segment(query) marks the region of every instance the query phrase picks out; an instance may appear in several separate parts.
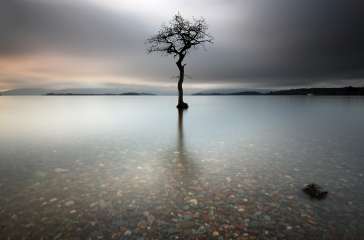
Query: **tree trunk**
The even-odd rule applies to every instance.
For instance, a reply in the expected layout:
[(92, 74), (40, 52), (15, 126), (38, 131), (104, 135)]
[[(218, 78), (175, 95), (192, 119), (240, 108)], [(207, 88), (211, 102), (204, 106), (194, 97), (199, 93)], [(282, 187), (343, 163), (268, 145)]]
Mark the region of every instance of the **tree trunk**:
[(188, 108), (188, 104), (183, 101), (183, 89), (184, 71), (184, 65), (182, 64), (182, 60), (179, 60), (177, 63), (178, 68), (180, 73), (179, 77), (178, 86), (178, 101), (177, 108), (180, 109), (186, 109)]

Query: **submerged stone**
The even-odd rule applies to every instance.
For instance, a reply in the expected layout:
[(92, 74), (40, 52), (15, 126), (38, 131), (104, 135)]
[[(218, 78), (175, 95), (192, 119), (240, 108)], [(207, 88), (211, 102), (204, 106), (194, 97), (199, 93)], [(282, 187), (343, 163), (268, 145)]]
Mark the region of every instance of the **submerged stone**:
[(321, 186), (318, 185), (314, 183), (312, 183), (307, 185), (303, 188), (303, 192), (304, 192), (312, 198), (314, 198), (320, 200), (321, 200), (327, 197), (328, 193), (328, 191), (323, 191), (321, 187)]
[(68, 207), (74, 205), (75, 202), (72, 200), (68, 200), (70, 201), (67, 201), (64, 205)]
[(60, 168), (56, 168), (55, 167), (54, 172), (59, 173), (64, 173), (70, 171), (67, 169)]
[(197, 206), (198, 204), (198, 200), (196, 199), (193, 199), (189, 200), (190, 204), (194, 206)]

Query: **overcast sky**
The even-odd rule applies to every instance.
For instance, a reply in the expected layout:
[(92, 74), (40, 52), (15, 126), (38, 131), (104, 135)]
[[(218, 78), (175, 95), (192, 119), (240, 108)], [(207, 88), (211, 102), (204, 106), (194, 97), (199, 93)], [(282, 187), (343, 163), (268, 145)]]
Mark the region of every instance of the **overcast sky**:
[(186, 74), (190, 76), (185, 82), (188, 89), (221, 88), (283, 88), (288, 87), (364, 85), (364, 1), (356, 0), (170, 0), (0, 0), (0, 90), (19, 88), (39, 88), (112, 87), (135, 86), (141, 89), (161, 89), (174, 90), (176, 83), (177, 68), (172, 57), (146, 54), (145, 40), (157, 31), (162, 23), (167, 23), (178, 11), (187, 18), (203, 16), (209, 24), (209, 32), (215, 37), (215, 44), (191, 53), (186, 60)]

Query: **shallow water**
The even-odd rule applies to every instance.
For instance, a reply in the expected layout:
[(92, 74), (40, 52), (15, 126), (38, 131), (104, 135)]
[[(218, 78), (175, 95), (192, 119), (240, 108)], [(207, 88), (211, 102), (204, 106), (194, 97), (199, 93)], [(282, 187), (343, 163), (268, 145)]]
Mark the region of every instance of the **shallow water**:
[[(43, 97), (4, 97), (0, 98), (0, 233), (1, 239), (246, 239), (360, 239), (364, 234), (364, 99), (360, 97), (236, 96), (186, 97), (191, 109), (180, 115), (175, 108), (176, 97), (137, 96)], [(316, 182), (329, 191), (327, 199), (320, 201), (312, 200), (301, 192), (304, 183)]]

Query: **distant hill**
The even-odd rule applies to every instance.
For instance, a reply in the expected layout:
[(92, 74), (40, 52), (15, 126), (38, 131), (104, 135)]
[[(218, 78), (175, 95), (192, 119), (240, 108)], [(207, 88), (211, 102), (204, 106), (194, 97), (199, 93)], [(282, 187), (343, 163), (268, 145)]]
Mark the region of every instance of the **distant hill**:
[(224, 95), (261, 95), (269, 92), (272, 90), (264, 89), (217, 89), (214, 90), (207, 90), (192, 94), (192, 95), (199, 96), (205, 96)]
[(81, 96), (94, 95), (126, 95), (130, 96), (147, 95), (156, 95), (152, 93), (141, 92), (137, 92), (124, 90), (125, 92), (121, 91), (120, 89), (104, 88), (86, 88), (64, 89), (59, 90), (49, 89), (26, 88), (21, 88), (23, 89), (16, 89), (0, 92), (0, 95), (9, 96), (33, 95), (60, 95), (64, 96), (75, 95)]
[(244, 91), (224, 93), (214, 92), (207, 92), (209, 93), (201, 92), (192, 95), (199, 96), (209, 96), (213, 95), (214, 96), (218, 95), (225, 96), (250, 95), (307, 95), (330, 96), (364, 96), (364, 87), (354, 87), (348, 86), (350, 87), (334, 88), (304, 88), (292, 89), (272, 91), (267, 92), (251, 91)]
[(157, 94), (148, 93), (140, 92), (142, 93), (135, 92), (117, 93), (118, 94), (110, 93), (54, 93), (53, 92), (45, 94), (48, 96), (143, 96), (153, 96)]
[(216, 92), (206, 93), (202, 92), (193, 94), (195, 96), (224, 96), (231, 95), (229, 96), (240, 95), (263, 95), (267, 93), (265, 93), (254, 91), (244, 91), (242, 92), (238, 92), (224, 93), (220, 93)]
[(307, 88), (293, 89), (285, 90), (273, 91), (267, 94), (270, 95), (322, 95), (320, 96), (326, 95), (333, 96), (337, 95), (342, 96), (364, 96), (364, 87), (345, 87), (341, 88)]
[(0, 95), (7, 96), (12, 96), (30, 95), (43, 95), (52, 90), (47, 89), (35, 88), (23, 88), (21, 89), (15, 89), (1, 92)]

